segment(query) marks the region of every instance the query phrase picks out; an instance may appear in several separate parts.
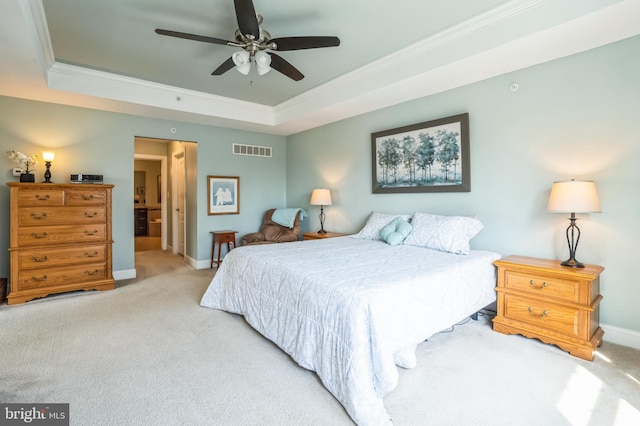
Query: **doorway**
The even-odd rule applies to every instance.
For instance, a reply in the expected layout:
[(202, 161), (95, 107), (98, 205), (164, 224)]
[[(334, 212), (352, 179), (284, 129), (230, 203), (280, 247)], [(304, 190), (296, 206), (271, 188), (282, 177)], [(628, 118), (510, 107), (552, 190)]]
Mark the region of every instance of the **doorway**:
[(166, 201), (168, 195), (166, 191), (167, 183), (167, 156), (161, 155), (135, 153), (134, 158), (134, 219), (135, 251), (139, 251), (159, 249), (167, 250), (167, 225), (166, 218), (167, 214)]

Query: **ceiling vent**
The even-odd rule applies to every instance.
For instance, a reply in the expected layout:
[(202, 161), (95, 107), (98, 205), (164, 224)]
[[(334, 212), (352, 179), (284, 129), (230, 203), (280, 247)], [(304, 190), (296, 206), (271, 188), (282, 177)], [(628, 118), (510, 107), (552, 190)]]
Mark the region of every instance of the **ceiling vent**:
[(234, 143), (232, 147), (234, 155), (243, 155), (265, 157), (272, 157), (272, 148), (270, 147), (239, 144)]

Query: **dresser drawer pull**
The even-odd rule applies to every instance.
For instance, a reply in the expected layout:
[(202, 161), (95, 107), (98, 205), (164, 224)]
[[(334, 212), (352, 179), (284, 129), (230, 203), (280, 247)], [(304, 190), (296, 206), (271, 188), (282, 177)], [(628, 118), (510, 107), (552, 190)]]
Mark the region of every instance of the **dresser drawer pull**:
[(90, 254), (87, 252), (84, 253), (84, 256), (90, 258), (96, 257), (98, 256), (98, 252), (96, 251), (95, 250), (93, 254)]
[(46, 281), (47, 277), (46, 275), (43, 275), (39, 278), (38, 278), (34, 276), (31, 277), (31, 281), (35, 282), (39, 282)]
[(530, 283), (531, 288), (539, 290), (541, 290), (547, 287), (548, 284), (545, 282), (543, 282), (541, 286), (536, 286), (534, 280), (530, 280), (529, 285)]
[(95, 235), (99, 232), (97, 230), (91, 231), (89, 231), (85, 230), (84, 233), (86, 235)]
[(96, 212), (91, 213), (89, 212), (84, 212), (84, 216), (90, 218), (96, 217), (99, 214)]
[(38, 200), (47, 200), (51, 197), (47, 194), (43, 196), (42, 196), (38, 194), (36, 194), (35, 197)]
[(39, 220), (45, 219), (47, 216), (47, 214), (45, 213), (40, 214), (39, 216), (34, 213), (31, 213), (30, 216), (32, 219)]
[(545, 310), (540, 314), (536, 314), (532, 311), (534, 311), (533, 307), (528, 307), (529, 315), (535, 317), (539, 318), (543, 318), (548, 315), (548, 312), (549, 311)]
[(84, 274), (87, 275), (94, 275), (98, 274), (99, 271), (96, 269), (94, 269), (94, 270), (90, 272), (91, 271), (85, 271)]
[(40, 258), (39, 259), (33, 256), (31, 258), (32, 263), (33, 262), (39, 262), (37, 263), (46, 262), (48, 260), (47, 256), (43, 256)]
[(88, 195), (82, 194), (82, 199), (85, 200), (93, 200), (94, 196), (92, 195)]
[(31, 233), (31, 237), (33, 238), (42, 239), (47, 237), (47, 233), (45, 232), (40, 233), (42, 234)]

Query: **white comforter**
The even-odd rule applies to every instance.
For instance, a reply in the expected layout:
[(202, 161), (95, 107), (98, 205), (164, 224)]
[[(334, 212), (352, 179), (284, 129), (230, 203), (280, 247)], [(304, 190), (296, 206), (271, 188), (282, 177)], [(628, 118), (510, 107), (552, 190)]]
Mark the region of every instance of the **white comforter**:
[(397, 386), (398, 380), (397, 363), (411, 367), (417, 344), (489, 304), (495, 300), (495, 271), (491, 262), (499, 258), (497, 253), (473, 250), (468, 256), (449, 254), (413, 246), (390, 246), (383, 242), (346, 237), (270, 245), (240, 247), (228, 253), (201, 300), (201, 305), (243, 315), (253, 327), (284, 350), (302, 367), (315, 371), (325, 386), (343, 405), (357, 425), (380, 425), (392, 422), (383, 405), (383, 397)]

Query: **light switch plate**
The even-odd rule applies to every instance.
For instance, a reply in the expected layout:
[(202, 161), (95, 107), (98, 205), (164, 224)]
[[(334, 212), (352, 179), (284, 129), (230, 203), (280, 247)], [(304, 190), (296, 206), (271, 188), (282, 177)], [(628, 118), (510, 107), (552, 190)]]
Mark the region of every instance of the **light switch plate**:
[(23, 170), (24, 169), (18, 168), (13, 168), (12, 173), (14, 177), (18, 177), (22, 174)]

